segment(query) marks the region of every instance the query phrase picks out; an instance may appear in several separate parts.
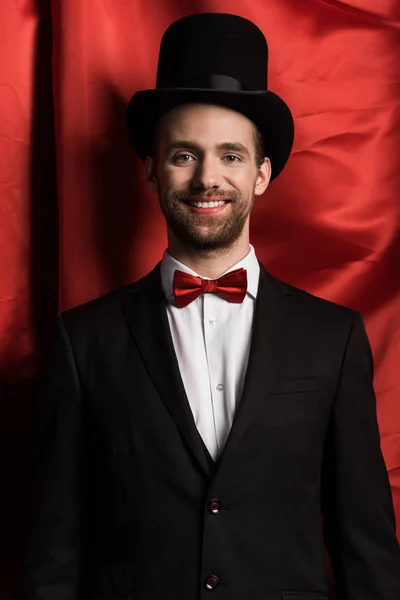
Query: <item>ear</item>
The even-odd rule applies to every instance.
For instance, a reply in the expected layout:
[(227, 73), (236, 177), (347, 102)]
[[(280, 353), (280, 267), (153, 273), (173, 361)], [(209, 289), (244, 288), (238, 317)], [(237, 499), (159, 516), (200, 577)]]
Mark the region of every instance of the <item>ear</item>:
[(268, 187), (272, 172), (270, 159), (266, 156), (262, 165), (260, 166), (256, 181), (255, 188), (255, 192), (254, 190), (255, 195), (259, 195), (263, 194)]
[(152, 193), (157, 193), (157, 182), (154, 167), (154, 161), (152, 157), (148, 156), (146, 156), (145, 163), (146, 172), (146, 176), (149, 188)]

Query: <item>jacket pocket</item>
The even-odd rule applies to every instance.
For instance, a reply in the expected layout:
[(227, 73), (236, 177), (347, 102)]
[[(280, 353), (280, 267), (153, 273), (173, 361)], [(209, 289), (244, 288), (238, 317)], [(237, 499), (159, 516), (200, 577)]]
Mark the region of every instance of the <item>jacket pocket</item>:
[(328, 600), (329, 597), (328, 594), (321, 592), (313, 592), (291, 591), (283, 592), (282, 591), (281, 596), (282, 600)]
[(89, 596), (90, 600), (134, 600), (134, 598), (131, 594), (127, 593), (123, 593), (103, 592), (96, 592)]
[(270, 395), (291, 394), (309, 392), (320, 391), (322, 387), (322, 381), (320, 377), (312, 376), (305, 376), (303, 377), (297, 377), (293, 378), (279, 377), (274, 378), (269, 386), (268, 393)]
[(136, 593), (138, 576), (137, 569), (137, 565), (133, 562), (120, 562), (116, 563), (105, 563), (93, 565), (84, 587), (88, 592), (82, 596), (82, 600), (136, 600), (141, 596)]

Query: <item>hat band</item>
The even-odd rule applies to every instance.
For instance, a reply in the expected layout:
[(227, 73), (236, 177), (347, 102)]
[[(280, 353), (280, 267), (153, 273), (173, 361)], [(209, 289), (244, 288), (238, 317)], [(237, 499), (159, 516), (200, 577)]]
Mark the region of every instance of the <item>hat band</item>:
[(242, 91), (249, 91), (243, 83), (237, 79), (229, 76), (214, 74), (193, 74), (185, 73), (185, 75), (179, 78), (179, 82), (168, 81), (162, 84), (158, 83), (156, 88), (169, 88), (173, 87), (182, 88), (194, 88), (211, 89), (219, 91), (235, 92)]

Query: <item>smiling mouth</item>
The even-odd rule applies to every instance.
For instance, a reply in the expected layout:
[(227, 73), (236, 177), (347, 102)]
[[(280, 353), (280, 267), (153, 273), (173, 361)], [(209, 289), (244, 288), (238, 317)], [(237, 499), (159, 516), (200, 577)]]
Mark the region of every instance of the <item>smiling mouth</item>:
[(223, 199), (221, 200), (216, 200), (198, 201), (194, 201), (188, 200), (184, 202), (196, 208), (214, 208), (222, 206), (227, 203), (231, 201), (227, 199)]

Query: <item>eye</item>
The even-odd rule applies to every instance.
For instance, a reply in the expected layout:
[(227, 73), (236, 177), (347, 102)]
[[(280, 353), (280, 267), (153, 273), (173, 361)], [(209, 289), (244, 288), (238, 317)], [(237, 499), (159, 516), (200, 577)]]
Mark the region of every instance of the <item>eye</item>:
[(182, 163), (190, 162), (190, 159), (194, 159), (193, 158), (191, 155), (187, 154), (180, 154), (176, 156), (175, 156), (174, 160), (177, 162), (184, 162)]
[(239, 157), (235, 155), (227, 155), (223, 158), (228, 161), (227, 162), (231, 163), (240, 161), (241, 160), (240, 157)]

